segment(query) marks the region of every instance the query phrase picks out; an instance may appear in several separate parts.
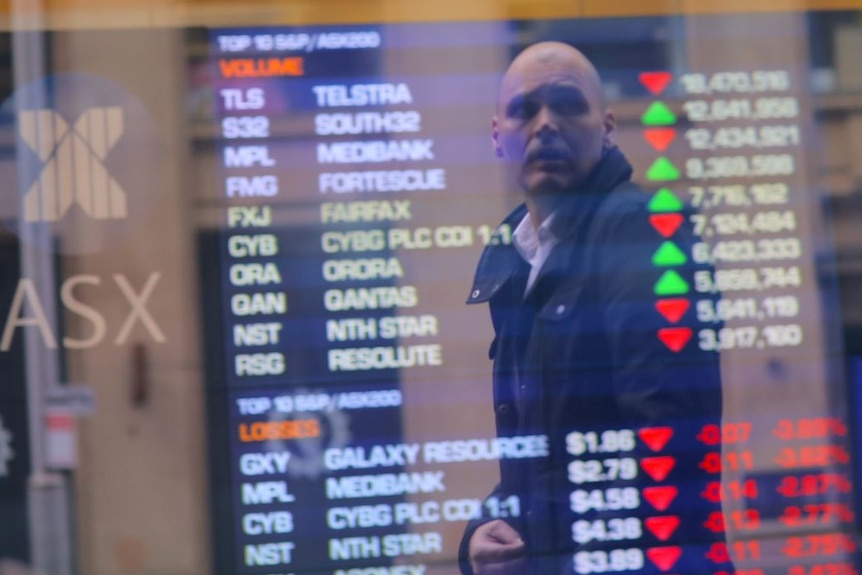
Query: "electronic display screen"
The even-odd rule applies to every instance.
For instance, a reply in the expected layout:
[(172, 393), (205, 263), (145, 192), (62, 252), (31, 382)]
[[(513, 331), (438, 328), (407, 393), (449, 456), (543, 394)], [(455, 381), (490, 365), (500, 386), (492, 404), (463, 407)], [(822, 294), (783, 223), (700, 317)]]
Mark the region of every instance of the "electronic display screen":
[[(849, 575), (857, 573), (851, 394), (845, 371), (830, 203), (815, 172), (823, 131), (804, 13), (614, 19), (209, 29), (208, 68), (217, 187), (209, 196), (220, 211), (217, 232), (208, 239), (215, 263), (206, 275), (209, 375), (217, 468), (229, 470), (214, 498), (224, 508), (216, 552), (221, 572), (260, 575), (313, 573), (394, 575), (455, 572), (465, 521), (486, 518), (522, 525), (536, 508), (517, 491), (493, 491), (503, 465), (518, 465), (553, 483), (552, 554), (564, 556), (555, 566), (565, 573), (692, 573), (763, 575)], [(699, 389), (705, 399), (689, 412), (629, 420), (604, 413), (604, 406), (625, 401), (613, 384), (583, 392), (591, 373), (565, 373), (545, 402), (578, 405), (588, 417), (540, 420), (520, 435), (498, 435), (501, 403), (492, 395), (492, 356), (501, 361), (484, 295), (472, 277), (484, 248), (514, 252), (516, 222), (499, 223), (524, 199), (489, 140), (504, 73), (521, 48), (540, 39), (572, 43), (595, 64), (616, 123), (615, 142), (633, 167), (632, 182), (650, 196), (631, 225), (645, 231), (634, 246), (617, 244), (611, 260), (650, 284), (646, 299), (619, 300), (628, 336), (600, 323), (546, 323), (561, 343), (581, 329), (596, 341), (621, 337), (620, 363), (596, 368), (609, 381), (629, 366), (634, 387), (653, 378), (638, 362), (660, 356), (678, 389)], [(645, 304), (652, 311), (645, 325), (624, 317)], [(602, 318), (607, 304), (602, 294), (586, 305)], [(566, 315), (568, 299), (539, 311)], [(713, 367), (720, 379), (702, 375)]]

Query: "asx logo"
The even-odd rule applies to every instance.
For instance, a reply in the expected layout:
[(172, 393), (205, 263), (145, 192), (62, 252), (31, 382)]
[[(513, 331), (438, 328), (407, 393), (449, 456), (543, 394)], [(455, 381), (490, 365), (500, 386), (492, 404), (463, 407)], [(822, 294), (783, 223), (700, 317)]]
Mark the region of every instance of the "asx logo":
[(57, 111), (46, 109), (19, 111), (18, 116), (19, 131), (22, 139), (44, 164), (38, 177), (25, 193), (23, 205), (23, 220), (30, 222), (53, 222), (61, 218), (76, 204), (90, 217), (97, 220), (115, 220), (128, 218), (127, 193), (111, 175), (104, 164), (106, 157), (125, 132), (123, 108), (116, 106), (104, 107), (89, 107), (71, 124)]

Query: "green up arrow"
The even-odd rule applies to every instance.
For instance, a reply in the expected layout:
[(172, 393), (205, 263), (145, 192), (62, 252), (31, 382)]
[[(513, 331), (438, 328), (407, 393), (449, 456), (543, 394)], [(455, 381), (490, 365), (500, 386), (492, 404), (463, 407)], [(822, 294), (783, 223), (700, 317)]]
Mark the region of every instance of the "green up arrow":
[(673, 192), (667, 188), (662, 188), (653, 196), (648, 205), (649, 211), (653, 213), (660, 212), (676, 212), (682, 210), (683, 204)]
[(664, 267), (681, 265), (687, 263), (687, 258), (684, 252), (671, 241), (665, 241), (654, 254), (652, 259), (653, 265)]
[(664, 103), (656, 101), (652, 104), (642, 116), (642, 123), (647, 126), (665, 126), (674, 124), (677, 120), (676, 116)]
[(659, 157), (648, 170), (646, 174), (647, 180), (654, 181), (669, 181), (678, 180), (680, 177), (680, 172), (666, 157)]
[(689, 290), (689, 285), (675, 270), (667, 270), (661, 277), (655, 285), (654, 290), (655, 294), (660, 296), (675, 295), (680, 295), (687, 294)]

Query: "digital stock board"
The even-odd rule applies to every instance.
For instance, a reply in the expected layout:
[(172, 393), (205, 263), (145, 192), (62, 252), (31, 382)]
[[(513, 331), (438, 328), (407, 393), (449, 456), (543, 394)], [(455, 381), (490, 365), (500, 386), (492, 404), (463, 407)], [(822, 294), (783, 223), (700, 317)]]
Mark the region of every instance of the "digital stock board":
[[(573, 573), (676, 573), (694, 554), (721, 575), (731, 568), (744, 575), (852, 575), (857, 573), (851, 436), (841, 352), (830, 232), (822, 194), (813, 184), (813, 154), (818, 144), (806, 38), (797, 14), (581, 21), (403, 24), (209, 30), (209, 61), (220, 224), (211, 240), (217, 263), (203, 279), (210, 297), (209, 390), (222, 409), (212, 414), (221, 488), (214, 491), (224, 521), (216, 541), (217, 564), (223, 573), (381, 575), (457, 572), (457, 549), (467, 519), (514, 518), (523, 512), (517, 496), (490, 497), (499, 459), (542, 459), (561, 448), (566, 452)], [(672, 354), (692, 348), (714, 355), (721, 366), (722, 418), (687, 435), (674, 424), (567, 430), (565, 446), (551, 445), (548, 435), (495, 436), (488, 347), (493, 335), (486, 309), (464, 304), (482, 247), (513, 243), (513, 226), (497, 225), (521, 197), (495, 157), (489, 139), (500, 79), (526, 38), (563, 40), (581, 48), (595, 62), (616, 117), (618, 145), (634, 166), (634, 181), (653, 195), (646, 210), (656, 245), (651, 261), (655, 315), (662, 323), (653, 336)], [(675, 544), (693, 505), (716, 508), (696, 526), (717, 536), (706, 548)], [(709, 478), (694, 494), (682, 479), (694, 472)], [(697, 240), (689, 245), (678, 240), (681, 227), (692, 228)], [(693, 446), (703, 455), (693, 462), (676, 457)]]

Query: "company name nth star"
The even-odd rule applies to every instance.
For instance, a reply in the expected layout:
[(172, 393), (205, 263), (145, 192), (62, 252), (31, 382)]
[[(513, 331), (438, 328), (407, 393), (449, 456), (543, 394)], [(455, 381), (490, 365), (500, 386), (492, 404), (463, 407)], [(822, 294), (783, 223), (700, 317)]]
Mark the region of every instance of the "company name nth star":
[[(158, 199), (159, 182), (138, 177), (141, 170), (158, 175), (162, 152), (153, 122), (143, 105), (124, 89), (104, 79), (82, 74), (59, 74), (21, 88), (0, 108), (0, 114), (13, 117), (20, 146), (14, 176), (19, 182), (19, 218), (15, 228), (22, 242), (33, 244), (46, 253), (87, 254), (116, 248), (145, 220)], [(147, 305), (157, 289), (163, 274), (158, 270), (115, 270), (102, 274), (78, 274), (56, 280), (60, 293), (47, 295), (33, 278), (21, 277), (10, 301), (0, 303), (1, 322), (0, 352), (8, 352), (20, 328), (35, 328), (45, 348), (87, 349), (108, 342), (118, 346), (127, 343), (134, 333), (161, 344), (168, 340)], [(51, 310), (47, 297), (55, 298), (64, 312), (80, 319), (79, 323), (65, 322), (62, 333), (45, 310)], [(99, 302), (112, 300), (109, 295), (127, 303), (127, 315), (122, 319), (99, 308)], [(51, 102), (52, 107), (33, 107), (33, 102)], [(0, 171), (10, 170), (11, 163), (0, 167)]]

